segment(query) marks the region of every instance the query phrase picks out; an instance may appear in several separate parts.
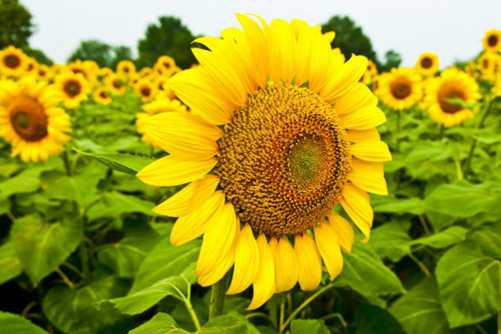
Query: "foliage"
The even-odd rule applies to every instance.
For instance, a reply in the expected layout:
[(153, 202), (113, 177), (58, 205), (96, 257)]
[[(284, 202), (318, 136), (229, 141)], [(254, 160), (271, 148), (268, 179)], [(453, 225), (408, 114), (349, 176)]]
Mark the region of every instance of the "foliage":
[(131, 50), (125, 46), (114, 47), (98, 40), (87, 40), (81, 42), (79, 47), (72, 53), (68, 60), (70, 62), (76, 60), (93, 60), (101, 67), (105, 67), (114, 68), (119, 61), (131, 58)]
[(137, 62), (140, 67), (148, 66), (152, 66), (161, 55), (168, 55), (174, 58), (180, 67), (187, 68), (196, 62), (190, 50), (190, 45), (194, 37), (188, 28), (183, 25), (181, 21), (177, 18), (169, 16), (163, 16), (158, 19), (158, 24), (150, 24), (147, 29), (144, 38), (138, 42), (138, 52), (139, 54)]
[(0, 22), (3, 22), (0, 26), (0, 49), (12, 45), (19, 47), (27, 47), (29, 37), (34, 33), (34, 26), (31, 13), (17, 0), (0, 0)]

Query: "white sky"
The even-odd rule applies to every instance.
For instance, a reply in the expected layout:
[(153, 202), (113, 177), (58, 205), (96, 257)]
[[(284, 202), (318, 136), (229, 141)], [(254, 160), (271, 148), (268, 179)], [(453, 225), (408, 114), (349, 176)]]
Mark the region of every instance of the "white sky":
[(224, 27), (237, 25), (233, 13), (238, 12), (259, 14), (268, 20), (277, 17), (289, 19), (295, 17), (304, 19), (313, 24), (323, 23), (330, 17), (338, 14), (351, 16), (371, 39), (373, 44), (381, 59), (386, 50), (394, 49), (403, 55), (404, 65), (412, 65), (422, 51), (433, 51), (439, 54), (442, 64), (448, 65), (457, 59), (465, 59), (473, 56), (480, 50), (482, 36), (487, 29), (494, 27), (501, 28), (501, 0), (399, 0), (205, 0), (26, 0), (20, 1), (32, 11), (39, 30), (31, 39), (32, 46), (41, 49), (57, 62), (64, 62), (82, 39), (98, 39), (111, 44), (124, 44), (136, 51), (137, 41), (143, 36), (148, 24), (154, 22), (160, 15), (172, 15), (180, 17), (183, 22), (194, 34), (217, 35)]

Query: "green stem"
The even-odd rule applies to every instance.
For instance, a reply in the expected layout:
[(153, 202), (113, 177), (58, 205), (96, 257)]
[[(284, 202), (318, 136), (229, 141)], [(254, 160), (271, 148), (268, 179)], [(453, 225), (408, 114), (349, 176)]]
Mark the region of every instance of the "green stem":
[(397, 111), (396, 122), (396, 131), (395, 138), (397, 139), (396, 146), (396, 152), (399, 152), (400, 150), (400, 138), (399, 140), (401, 125), (401, 111)]
[(333, 282), (320, 289), (313, 294), (302, 303), (292, 312), (279, 330), (279, 333), (283, 333), (290, 323), (302, 310), (312, 302), (319, 296), (330, 289), (334, 287), (334, 283)]
[(497, 317), (498, 319), (497, 318), (498, 322), (498, 332), (496, 333), (501, 334), (501, 312), (499, 312)]
[(90, 274), (90, 272), (88, 254), (87, 248), (83, 239), (79, 247), (79, 255), (81, 263), (82, 271), (82, 275), (84, 279), (88, 279)]
[(72, 172), (69, 155), (68, 150), (65, 150), (63, 153), (62, 157), (66, 173), (68, 176), (72, 176)]
[(222, 314), (223, 310), (225, 294), (226, 286), (226, 277), (224, 277), (218, 282), (212, 286), (209, 307), (209, 320), (214, 318)]
[(196, 328), (196, 332), (199, 332), (201, 327), (201, 325), (196, 313), (193, 307), (189, 298), (185, 298), (184, 301), (186, 308), (189, 313)]

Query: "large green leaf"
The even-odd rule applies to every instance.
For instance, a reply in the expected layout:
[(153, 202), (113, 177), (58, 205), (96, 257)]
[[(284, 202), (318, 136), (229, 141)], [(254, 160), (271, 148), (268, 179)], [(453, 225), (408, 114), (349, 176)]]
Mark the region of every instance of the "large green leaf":
[(391, 306), (390, 311), (393, 315), (402, 325), (407, 334), (420, 334), (424, 333), (431, 334), (445, 334), (449, 333), (448, 325), (445, 313), (441, 306), (436, 282), (432, 279), (426, 279), (413, 288), (399, 299)]
[(11, 231), (11, 240), (17, 255), (24, 269), (27, 273), (34, 285), (38, 284), (40, 280), (57, 268), (70, 254), (78, 245), (81, 239), (82, 233), (82, 225), (75, 221), (60, 223), (48, 223), (42, 222), (41, 218), (35, 215), (30, 215), (16, 220)]
[(373, 299), (377, 296), (382, 295), (391, 295), (406, 292), (397, 276), (387, 267), (384, 264), (381, 259), (368, 245), (356, 244), (353, 248), (351, 253), (344, 255), (344, 268), (342, 273), (337, 280), (336, 285), (348, 286), (368, 298)]
[(416, 215), (422, 214), (425, 210), (425, 206), (423, 200), (416, 198), (407, 198), (405, 199), (389, 197), (376, 197), (373, 203), (374, 212), (393, 213), (402, 214), (406, 213), (410, 213)]
[(25, 193), (30, 193), (35, 191), (39, 188), (40, 184), (39, 171), (34, 169), (27, 169), (19, 174), (4, 181), (0, 183), (0, 199), (5, 199), (14, 194)]
[(140, 213), (151, 216), (154, 215), (153, 210), (155, 204), (131, 195), (127, 195), (114, 191), (103, 194), (101, 199), (95, 205), (91, 206), (87, 212), (87, 216), (91, 221), (94, 220), (105, 217), (119, 217), (123, 214), (128, 213)]
[(84, 334), (107, 333), (127, 333), (121, 324), (123, 320), (122, 316), (115, 310), (111, 308), (102, 309), (102, 310), (97, 309), (95, 304), (100, 300), (114, 297), (123, 294), (125, 286), (119, 281), (110, 276), (77, 289), (71, 289), (65, 286), (56, 286), (50, 289), (42, 302), (42, 308), (44, 313), (53, 325), (66, 334)]
[(2, 333), (9, 334), (49, 334), (46, 331), (30, 322), (30, 321), (18, 315), (4, 312), (0, 312), (0, 328)]
[(357, 307), (355, 315), (355, 320), (350, 329), (349, 334), (404, 334), (403, 329), (396, 319), (386, 310), (374, 305), (367, 304), (363, 304)]
[(291, 334), (330, 334), (329, 330), (325, 325), (323, 320), (315, 319), (296, 319), (291, 322), (290, 330)]
[(473, 241), (468, 240), (447, 251), (440, 259), (437, 265), (436, 272), (442, 302), (449, 324), (453, 327), (476, 323), (488, 318), (501, 311), (501, 262), (499, 258), (495, 258), (486, 253)]
[(138, 171), (153, 161), (150, 157), (140, 156), (128, 154), (112, 153), (93, 153), (76, 150), (78, 153), (96, 160), (114, 170), (133, 175), (137, 174)]
[(11, 242), (7, 242), (0, 246), (0, 284), (1, 284), (17, 276), (22, 273), (22, 267)]
[(381, 258), (389, 258), (391, 261), (396, 262), (411, 252), (411, 244), (412, 240), (408, 233), (410, 227), (410, 223), (406, 221), (393, 221), (382, 225), (374, 229), (371, 234), (370, 244)]
[(177, 327), (175, 320), (168, 314), (164, 313), (157, 313), (154, 317), (140, 326), (136, 328), (129, 332), (129, 334), (158, 334), (189, 333)]
[(416, 244), (425, 245), (433, 248), (437, 248), (439, 249), (448, 247), (452, 245), (460, 242), (464, 240), (468, 230), (460, 226), (453, 226), (434, 234), (416, 239), (411, 242), (412, 245), (418, 245)]
[(201, 329), (198, 333), (202, 334), (259, 334), (259, 331), (251, 324), (241, 315), (232, 311), (231, 313), (216, 317), (207, 322)]
[(132, 278), (135, 274), (140, 265), (147, 253), (135, 245), (128, 242), (128, 240), (123, 240), (120, 242), (107, 245), (98, 253), (98, 258), (99, 262), (104, 264), (113, 270), (120, 278)]

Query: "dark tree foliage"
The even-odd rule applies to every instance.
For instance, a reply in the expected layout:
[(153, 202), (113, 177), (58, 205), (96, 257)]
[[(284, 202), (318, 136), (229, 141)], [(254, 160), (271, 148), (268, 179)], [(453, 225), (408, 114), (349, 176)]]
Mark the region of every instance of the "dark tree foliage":
[(47, 65), (51, 65), (54, 63), (53, 62), (43, 51), (39, 49), (35, 49), (28, 47), (27, 47), (22, 50), (28, 55), (36, 59), (38, 63), (44, 64)]
[(357, 26), (351, 18), (346, 16), (333, 16), (328, 22), (322, 25), (322, 32), (335, 31), (336, 35), (335, 39), (331, 44), (333, 48), (340, 48), (340, 49), (347, 59), (353, 54), (363, 55), (377, 63), (377, 55), (368, 36), (365, 35), (361, 27)]
[(107, 67), (114, 68), (117, 63), (121, 60), (127, 59), (131, 59), (131, 52), (130, 48), (123, 46), (114, 47), (98, 40), (87, 40), (81, 42), (79, 47), (72, 53), (68, 60), (70, 62), (78, 59), (81, 60), (93, 60), (102, 67)]
[(139, 67), (152, 66), (160, 55), (168, 55), (174, 58), (178, 66), (185, 68), (195, 63), (195, 59), (190, 49), (190, 45), (194, 38), (190, 30), (177, 18), (168, 16), (159, 17), (159, 22), (155, 24), (150, 24), (146, 31), (145, 37), (139, 41), (138, 46), (139, 57), (137, 62)]
[(381, 72), (384, 71), (388, 71), (395, 67), (397, 67), (401, 64), (402, 58), (401, 60), (401, 55), (397, 52), (393, 50), (388, 50), (385, 54), (385, 63), (381, 64), (380, 63), (379, 69)]
[(17, 0), (0, 0), (0, 49), (12, 45), (23, 48), (28, 46), (28, 40), (34, 31), (34, 26), (32, 22), (32, 16), (28, 10)]

